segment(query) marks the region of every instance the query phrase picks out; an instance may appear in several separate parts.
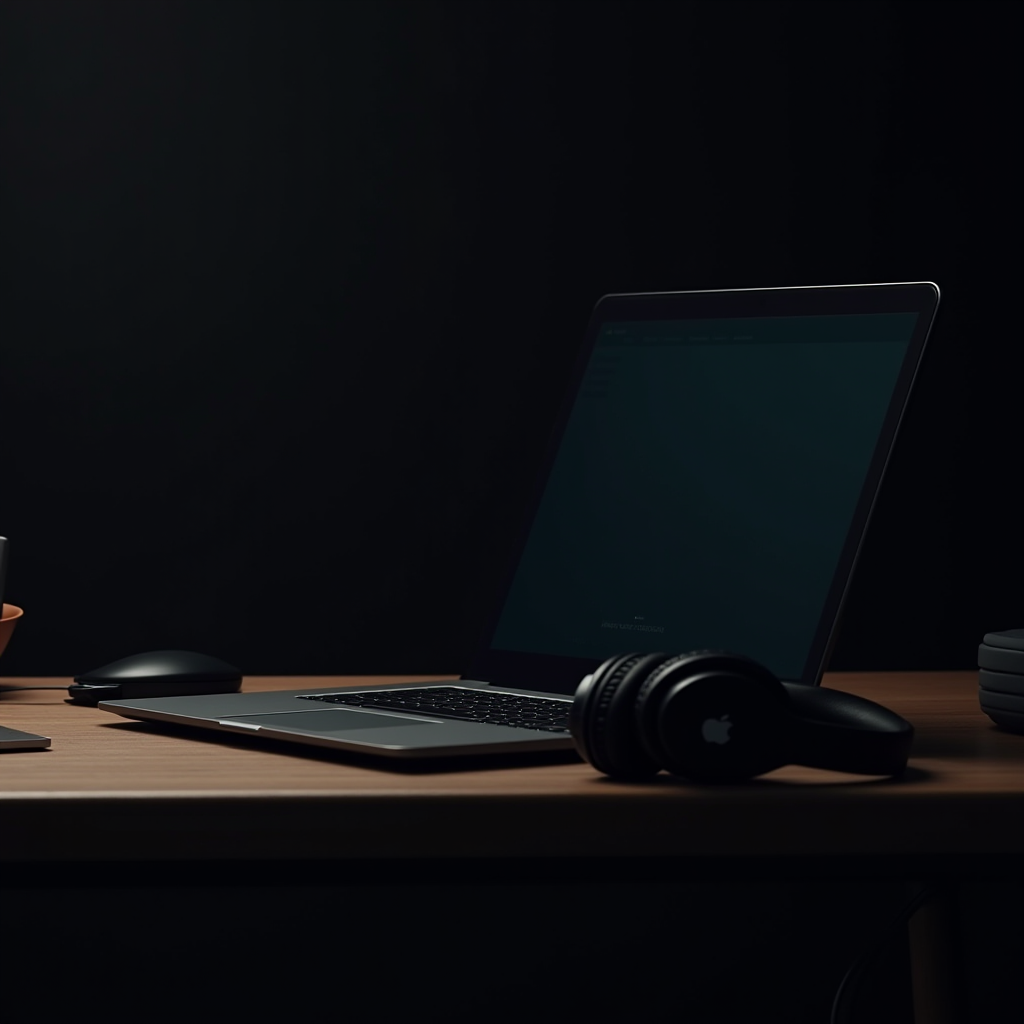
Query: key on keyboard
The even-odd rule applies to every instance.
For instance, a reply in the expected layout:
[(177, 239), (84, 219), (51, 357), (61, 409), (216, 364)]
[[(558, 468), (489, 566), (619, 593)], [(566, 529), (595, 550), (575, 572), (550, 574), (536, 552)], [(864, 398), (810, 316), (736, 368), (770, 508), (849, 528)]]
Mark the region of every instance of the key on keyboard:
[(343, 692), (315, 695), (301, 695), (301, 699), (315, 700), (345, 706), (414, 712), (434, 717), (473, 721), (557, 733), (568, 733), (568, 713), (572, 701), (532, 697), (466, 688), (440, 686), (383, 691)]

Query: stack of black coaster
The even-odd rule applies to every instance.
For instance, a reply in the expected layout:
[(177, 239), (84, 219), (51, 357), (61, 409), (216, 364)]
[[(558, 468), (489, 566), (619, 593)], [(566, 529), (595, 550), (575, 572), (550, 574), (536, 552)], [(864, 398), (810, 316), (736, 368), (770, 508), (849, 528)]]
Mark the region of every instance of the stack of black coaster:
[(979, 695), (981, 707), (1001, 728), (1017, 733), (1024, 733), (1024, 628), (986, 634), (978, 651), (979, 679)]

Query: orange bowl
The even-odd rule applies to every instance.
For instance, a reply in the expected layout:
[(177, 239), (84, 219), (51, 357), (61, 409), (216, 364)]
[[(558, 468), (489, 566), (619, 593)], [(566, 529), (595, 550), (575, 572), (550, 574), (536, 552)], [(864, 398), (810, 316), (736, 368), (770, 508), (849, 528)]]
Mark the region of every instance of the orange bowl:
[(3, 603), (2, 608), (2, 616), (0, 616), (0, 654), (2, 654), (8, 643), (18, 620), (23, 614), (23, 610), (19, 607), (7, 603)]

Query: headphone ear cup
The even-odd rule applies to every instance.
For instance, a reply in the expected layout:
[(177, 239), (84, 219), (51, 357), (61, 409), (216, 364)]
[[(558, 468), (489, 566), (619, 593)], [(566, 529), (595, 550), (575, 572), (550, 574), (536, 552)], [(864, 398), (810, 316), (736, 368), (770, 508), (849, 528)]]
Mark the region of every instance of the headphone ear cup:
[(649, 777), (661, 771), (661, 765), (652, 758), (638, 737), (633, 710), (636, 694), (652, 670), (669, 658), (665, 653), (644, 654), (632, 653), (608, 659), (579, 685), (570, 712), (570, 730), (579, 754), (599, 771), (616, 778), (636, 779)]
[(634, 711), (639, 739), (650, 756), (672, 773), (699, 782), (741, 781), (786, 764), (792, 717), (788, 709), (789, 697), (783, 685), (769, 670), (749, 658), (716, 651), (699, 651), (669, 659), (649, 674), (637, 695)]

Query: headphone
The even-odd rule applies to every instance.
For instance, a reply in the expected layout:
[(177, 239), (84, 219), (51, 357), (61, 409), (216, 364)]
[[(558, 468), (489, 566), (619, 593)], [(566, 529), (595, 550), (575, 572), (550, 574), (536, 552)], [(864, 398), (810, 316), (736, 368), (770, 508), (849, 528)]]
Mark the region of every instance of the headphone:
[(700, 783), (742, 781), (789, 764), (871, 775), (897, 776), (905, 769), (914, 732), (912, 724), (881, 705), (848, 693), (802, 684), (780, 682), (769, 670), (750, 658), (720, 651), (702, 650), (679, 655), (632, 653), (609, 658), (579, 683), (570, 712), (570, 730), (579, 754), (597, 770), (617, 779), (648, 779), (663, 769)]

